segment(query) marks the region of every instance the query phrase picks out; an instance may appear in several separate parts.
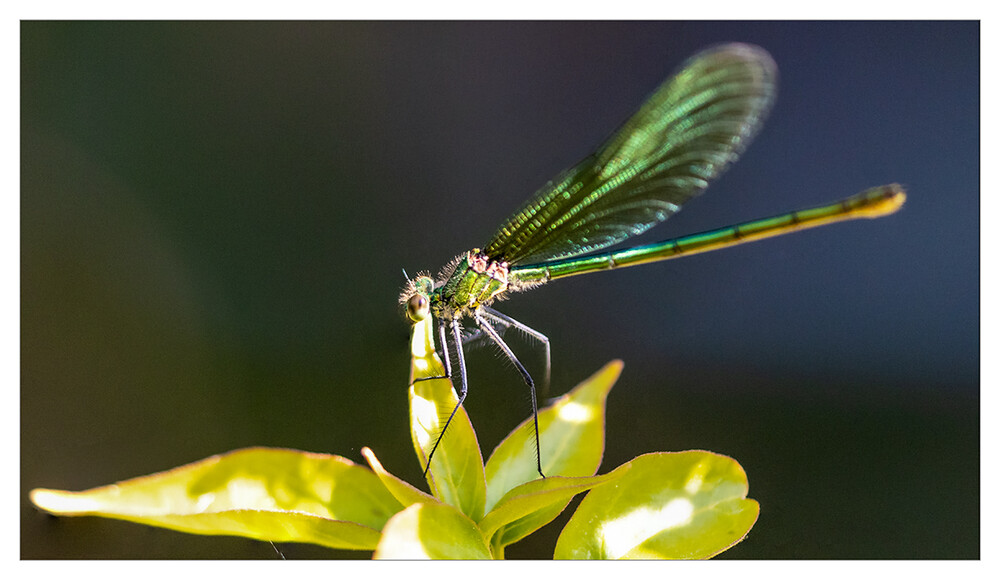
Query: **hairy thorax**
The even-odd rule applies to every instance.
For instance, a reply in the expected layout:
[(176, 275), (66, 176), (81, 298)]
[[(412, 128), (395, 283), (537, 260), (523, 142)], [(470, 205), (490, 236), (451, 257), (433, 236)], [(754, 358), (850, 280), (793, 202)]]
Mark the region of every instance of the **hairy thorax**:
[(508, 279), (510, 266), (505, 262), (492, 260), (478, 249), (473, 249), (453, 262), (454, 268), (449, 274), (445, 271), (446, 281), (436, 291), (437, 299), (432, 301), (432, 308), (435, 316), (441, 319), (453, 319), (458, 317), (471, 315), (478, 307), (487, 305), (504, 294), (510, 289)]

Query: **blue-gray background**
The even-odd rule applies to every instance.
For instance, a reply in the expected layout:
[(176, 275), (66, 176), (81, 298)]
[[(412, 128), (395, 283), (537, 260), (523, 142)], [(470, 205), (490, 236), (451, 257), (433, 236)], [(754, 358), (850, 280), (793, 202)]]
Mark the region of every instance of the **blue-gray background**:
[[(270, 545), (238, 538), (193, 536), (98, 518), (54, 519), (34, 511), (26, 497), (32, 487), (83, 489), (184, 464), (226, 450), (260, 444), (336, 453), (360, 462), (359, 448), (370, 445), (390, 470), (413, 482), (420, 478), (407, 431), (408, 328), (395, 303), (406, 271), (436, 270), (458, 253), (485, 243), (498, 224), (536, 188), (595, 147), (686, 57), (712, 43), (736, 40), (761, 44), (779, 63), (782, 88), (768, 124), (738, 164), (680, 214), (640, 239), (653, 241), (817, 204), (895, 180), (909, 187), (909, 202), (894, 217), (840, 225), (681, 260), (560, 281), (500, 304), (505, 312), (549, 335), (553, 345), (553, 395), (560, 394), (613, 358), (624, 358), (625, 370), (609, 401), (605, 471), (643, 452), (703, 448), (730, 455), (743, 464), (762, 513), (748, 539), (725, 555), (742, 558), (973, 558), (979, 556), (979, 23), (599, 23), (24, 23), (21, 27), (22, 193), (21, 555), (25, 558), (275, 558)], [(487, 454), (529, 411), (525, 390), (511, 367), (484, 348), (469, 355), (471, 390), (467, 405)], [(568, 513), (509, 553), (509, 557), (547, 557)], [(323, 548), (282, 544), (288, 558), (329, 557)], [(540, 360), (523, 342), (513, 341), (529, 365)]]

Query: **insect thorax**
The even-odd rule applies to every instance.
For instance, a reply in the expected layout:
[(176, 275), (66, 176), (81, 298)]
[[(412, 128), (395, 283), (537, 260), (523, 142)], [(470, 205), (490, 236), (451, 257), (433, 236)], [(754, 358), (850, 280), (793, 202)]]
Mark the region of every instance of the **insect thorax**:
[(435, 292), (436, 299), (432, 299), (432, 309), (436, 317), (446, 319), (469, 315), (479, 307), (490, 303), (509, 290), (508, 277), (509, 267), (506, 262), (492, 260), (478, 249), (473, 249), (457, 259), (450, 274), (446, 268), (443, 277), (447, 279)]

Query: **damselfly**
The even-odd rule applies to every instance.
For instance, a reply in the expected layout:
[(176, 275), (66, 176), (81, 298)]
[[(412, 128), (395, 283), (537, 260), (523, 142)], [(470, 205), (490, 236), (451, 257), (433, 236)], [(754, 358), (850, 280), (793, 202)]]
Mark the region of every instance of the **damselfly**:
[[(536, 450), (538, 446), (537, 407), (534, 380), (500, 335), (509, 328), (517, 328), (545, 346), (545, 383), (549, 380), (551, 357), (547, 336), (491, 308), (492, 302), (558, 278), (680, 257), (850, 219), (879, 217), (893, 213), (905, 202), (905, 192), (896, 184), (876, 187), (834, 203), (671, 240), (614, 251), (594, 253), (638, 234), (676, 213), (686, 201), (701, 193), (726, 167), (737, 159), (761, 126), (775, 98), (777, 69), (770, 55), (761, 48), (743, 44), (725, 44), (697, 53), (651, 95), (644, 105), (595, 152), (539, 189), (505, 222), (486, 245), (460, 255), (434, 278), (422, 273), (408, 282), (400, 297), (410, 321), (419, 322), (430, 316), (436, 321), (446, 377), (451, 378), (454, 369), (449, 350), (455, 351), (459, 376), (458, 401), (426, 457), (425, 475), (449, 424), (469, 392), (463, 346), (479, 339), (492, 341), (510, 359), (530, 389), (534, 416)], [(540, 450), (536, 455), (538, 473), (544, 477)], [(475, 325), (463, 331), (463, 322)]]

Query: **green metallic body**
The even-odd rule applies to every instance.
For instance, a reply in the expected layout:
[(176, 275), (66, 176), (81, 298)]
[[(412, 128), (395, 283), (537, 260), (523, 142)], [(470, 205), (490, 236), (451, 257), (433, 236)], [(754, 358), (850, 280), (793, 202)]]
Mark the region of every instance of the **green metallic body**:
[(892, 184), (874, 188), (837, 202), (810, 209), (802, 210), (684, 237), (635, 247), (617, 251), (512, 268), (509, 274), (512, 284), (523, 283), (541, 283), (556, 279), (590, 272), (650, 263), (723, 248), (850, 219), (881, 217), (897, 210), (905, 200), (905, 194), (899, 185)]
[(489, 304), (496, 298), (508, 291), (508, 269), (506, 264), (490, 260), (477, 249), (467, 252), (466, 256), (460, 258), (444, 284), (437, 288), (431, 298), (431, 310), (438, 319), (453, 319), (459, 316), (469, 316), (481, 306)]
[[(764, 49), (739, 43), (714, 46), (690, 58), (676, 75), (657, 88), (644, 104), (596, 151), (543, 186), (503, 223), (488, 243), (457, 258), (435, 278), (423, 273), (408, 281), (399, 300), (414, 323), (433, 317), (437, 322), (447, 378), (452, 376), (450, 352), (454, 353), (460, 378), (456, 411), (468, 394), (462, 345), (481, 337), (492, 341), (514, 365), (529, 388), (535, 405), (535, 382), (500, 336), (505, 329), (516, 328), (545, 346), (547, 382), (550, 353), (546, 336), (489, 307), (493, 301), (561, 277), (667, 260), (845, 220), (878, 217), (895, 212), (906, 199), (901, 186), (893, 184), (875, 188), (832, 204), (657, 243), (614, 251), (604, 250), (669, 218), (736, 160), (760, 128), (776, 97), (777, 68)], [(454, 409), (426, 458), (424, 474), (455, 413)], [(536, 456), (538, 473), (543, 476), (540, 452)], [(476, 328), (462, 328), (469, 319)], [(536, 445), (540, 450), (535, 413)]]

